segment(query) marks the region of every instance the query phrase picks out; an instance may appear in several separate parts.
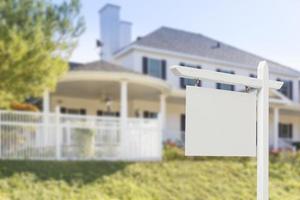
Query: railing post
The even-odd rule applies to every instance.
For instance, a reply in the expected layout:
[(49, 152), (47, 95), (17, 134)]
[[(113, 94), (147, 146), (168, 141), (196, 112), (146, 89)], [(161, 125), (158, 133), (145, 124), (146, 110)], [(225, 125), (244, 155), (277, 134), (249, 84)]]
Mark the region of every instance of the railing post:
[(56, 129), (55, 133), (56, 131), (56, 146), (55, 144), (56, 150), (55, 148), (56, 156), (56, 160), (60, 160), (61, 158), (61, 134), (60, 117), (60, 108), (58, 105), (55, 109), (55, 115), (56, 123), (55, 125)]
[(162, 116), (161, 112), (158, 116), (157, 122), (155, 123), (157, 123), (157, 127), (156, 128), (158, 132), (158, 138), (157, 136), (159, 147), (158, 145), (158, 150), (159, 158), (162, 159), (163, 149), (163, 128), (164, 130), (163, 126), (164, 128), (163, 123)]

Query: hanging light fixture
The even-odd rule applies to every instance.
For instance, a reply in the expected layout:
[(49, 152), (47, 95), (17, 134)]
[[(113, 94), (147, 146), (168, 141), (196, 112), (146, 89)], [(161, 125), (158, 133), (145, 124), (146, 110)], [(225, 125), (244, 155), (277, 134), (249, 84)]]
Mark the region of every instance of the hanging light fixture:
[(106, 110), (109, 114), (111, 112), (113, 103), (112, 97), (107, 96), (106, 98), (105, 96), (105, 101), (104, 99), (105, 102)]

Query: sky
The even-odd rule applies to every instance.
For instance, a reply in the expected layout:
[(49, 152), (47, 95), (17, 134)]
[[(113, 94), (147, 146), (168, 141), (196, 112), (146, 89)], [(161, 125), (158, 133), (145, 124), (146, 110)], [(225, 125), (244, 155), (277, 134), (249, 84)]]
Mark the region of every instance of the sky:
[(100, 33), (99, 16), (98, 12), (105, 4), (109, 3), (121, 6), (121, 19), (132, 22), (132, 35), (134, 40), (138, 36), (142, 36), (162, 26), (166, 26), (193, 32), (199, 33), (272, 60), (300, 70), (300, 0), (82, 0), (82, 13), (86, 22), (86, 31), (80, 38), (79, 43), (72, 55), (71, 60), (79, 62), (87, 62), (99, 59), (99, 49), (96, 48), (96, 41), (99, 37)]

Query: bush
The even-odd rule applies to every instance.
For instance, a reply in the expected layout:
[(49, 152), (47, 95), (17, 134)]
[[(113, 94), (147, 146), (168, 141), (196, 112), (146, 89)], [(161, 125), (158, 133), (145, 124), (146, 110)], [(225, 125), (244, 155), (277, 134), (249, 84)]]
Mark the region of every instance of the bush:
[(163, 157), (164, 160), (182, 160), (187, 159), (184, 154), (184, 150), (176, 145), (176, 144), (169, 142), (168, 142), (164, 144), (164, 148)]
[(23, 111), (27, 111), (38, 112), (39, 110), (36, 106), (31, 104), (25, 103), (20, 103), (15, 102), (11, 103), (10, 107), (12, 110)]

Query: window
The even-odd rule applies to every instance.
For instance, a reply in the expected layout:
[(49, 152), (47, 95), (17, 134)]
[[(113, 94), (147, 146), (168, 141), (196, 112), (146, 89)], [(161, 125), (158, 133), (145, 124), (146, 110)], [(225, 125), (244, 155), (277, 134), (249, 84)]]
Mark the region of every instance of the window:
[(278, 78), (277, 80), (280, 81), (284, 82), (283, 86), (281, 87), (279, 91), (286, 96), (291, 99), (293, 99), (293, 82), (288, 80), (282, 80)]
[[(184, 78), (180, 78), (180, 87), (185, 89), (187, 85), (191, 85), (195, 86), (196, 85), (200, 87), (202, 85), (201, 80), (190, 79)], [(191, 67), (194, 68), (201, 69), (201, 66), (199, 65), (195, 65), (183, 63), (178, 64), (181, 66)]]
[(97, 116), (114, 116), (119, 117), (120, 116), (119, 112), (106, 111), (98, 110), (97, 109), (97, 114), (96, 112)]
[(292, 139), (293, 135), (293, 129), (292, 131), (293, 127), (292, 124), (287, 124), (279, 123), (279, 137), (281, 138), (288, 139)]
[(144, 57), (143, 58), (143, 73), (152, 76), (166, 80), (166, 61), (164, 60), (155, 59)]
[(149, 118), (147, 119), (153, 118), (157, 118), (157, 113), (155, 112), (148, 111), (144, 111), (143, 116), (145, 118)]
[(61, 107), (60, 110), (61, 113), (66, 114), (82, 115), (86, 115), (86, 109), (81, 108), (83, 109), (69, 108)]
[[(216, 86), (217, 89), (226, 90), (234, 91), (235, 89), (234, 85), (219, 83), (217, 83)], [(217, 69), (217, 72), (227, 73), (232, 74), (234, 74), (234, 71), (225, 70)]]

